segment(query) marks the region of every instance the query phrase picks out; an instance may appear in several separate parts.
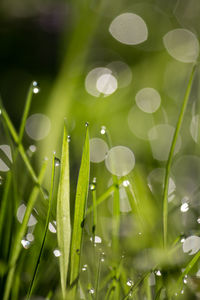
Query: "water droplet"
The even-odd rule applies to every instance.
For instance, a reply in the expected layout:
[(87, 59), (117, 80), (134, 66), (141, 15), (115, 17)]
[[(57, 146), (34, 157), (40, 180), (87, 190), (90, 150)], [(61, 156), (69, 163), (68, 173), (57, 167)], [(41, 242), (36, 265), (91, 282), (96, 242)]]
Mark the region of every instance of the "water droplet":
[(67, 141), (70, 142), (71, 140), (71, 136), (69, 134), (67, 137)]
[(38, 87), (34, 87), (33, 89), (33, 93), (36, 94), (38, 94), (40, 90)]
[(30, 144), (29, 149), (32, 153), (36, 152), (37, 148), (35, 145), (31, 145)]
[(98, 244), (102, 242), (102, 239), (98, 236), (93, 237), (95, 238), (91, 237), (90, 240), (91, 241), (93, 242), (94, 240), (94, 243)]
[(96, 189), (96, 185), (93, 183), (90, 184), (90, 189), (91, 191), (95, 191)]
[(55, 167), (61, 166), (60, 165), (60, 159), (56, 157), (55, 158)]
[(54, 224), (53, 225), (50, 221), (49, 224), (49, 226), (48, 227), (50, 232), (55, 233), (57, 232), (55, 225), (56, 225), (56, 221), (53, 221)]
[(128, 187), (130, 184), (131, 183), (127, 180), (125, 180), (124, 179), (123, 184), (124, 187)]
[(26, 236), (27, 241), (32, 242), (34, 241), (34, 235), (32, 233), (28, 233)]
[(87, 128), (89, 126), (89, 122), (86, 122), (85, 125)]
[(181, 294), (184, 294), (184, 290), (181, 290)]
[(200, 224), (200, 216), (197, 220), (197, 223)]
[(128, 280), (126, 284), (129, 286), (133, 286), (133, 284), (134, 284), (132, 280)]
[(94, 294), (95, 293), (95, 289), (94, 288), (90, 288), (88, 291), (89, 294)]
[(105, 126), (101, 126), (100, 134), (101, 133), (103, 136), (106, 132), (106, 127)]
[(79, 256), (80, 254), (80, 249), (76, 249), (76, 252)]
[(181, 206), (180, 210), (182, 211), (180, 212), (187, 212), (189, 209), (189, 204), (187, 203), (183, 203)]
[(186, 275), (183, 280), (184, 284), (187, 284), (187, 277), (189, 276)]
[(39, 93), (40, 90), (37, 82), (35, 81), (34, 80), (32, 84), (33, 86), (33, 93), (35, 94)]
[(88, 267), (87, 264), (84, 264), (82, 268), (82, 270), (83, 272), (87, 270)]
[(0, 108), (0, 116), (2, 114), (2, 110)]
[(61, 254), (60, 250), (56, 249), (53, 251), (54, 256), (57, 257), (61, 256)]
[(155, 274), (158, 276), (162, 276), (161, 272), (162, 271), (158, 270), (154, 272), (156, 273)]
[(4, 184), (3, 183), (3, 179), (1, 175), (0, 177), (0, 185)]
[(33, 81), (33, 85), (34, 87), (38, 86), (38, 85), (37, 81)]
[(25, 249), (29, 249), (31, 244), (30, 242), (24, 239), (20, 241), (22, 242), (21, 243), (24, 248)]

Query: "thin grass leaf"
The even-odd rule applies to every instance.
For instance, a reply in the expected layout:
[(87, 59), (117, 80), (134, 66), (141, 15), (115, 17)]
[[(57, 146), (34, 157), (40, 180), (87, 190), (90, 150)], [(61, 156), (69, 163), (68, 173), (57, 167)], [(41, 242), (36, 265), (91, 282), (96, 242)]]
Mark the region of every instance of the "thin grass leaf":
[(169, 155), (166, 166), (166, 171), (164, 185), (163, 207), (163, 242), (165, 248), (167, 245), (168, 222), (168, 190), (170, 173), (173, 156), (176, 144), (180, 131), (184, 116), (188, 102), (191, 90), (194, 77), (197, 66), (196, 64), (195, 64), (190, 75), (189, 81), (186, 90), (179, 116), (175, 130), (172, 142), (170, 149)]
[[(116, 185), (114, 184), (110, 186), (102, 195), (97, 198), (96, 203), (96, 207), (102, 203), (108, 198), (112, 195), (116, 188)], [(88, 215), (92, 212), (93, 212), (94, 207), (92, 204), (91, 206), (87, 208), (86, 215)], [(124, 178), (120, 178), (118, 181), (119, 186), (122, 182), (123, 182)]]
[[(80, 257), (82, 241), (83, 229), (85, 215), (85, 211), (88, 193), (89, 182), (90, 164), (89, 136), (88, 127), (86, 130), (86, 136), (83, 151), (82, 157), (77, 186), (75, 205), (74, 221), (72, 238), (71, 255), (71, 264), (70, 281), (70, 285), (75, 281), (76, 281), (79, 275), (80, 263)], [(76, 285), (73, 288), (72, 297), (75, 297)]]
[[(26, 232), (27, 225), (32, 211), (38, 196), (40, 189), (39, 185), (35, 185), (30, 195), (30, 197), (28, 201), (26, 211), (24, 216), (23, 221), (17, 233), (15, 240), (13, 244), (10, 258), (9, 263), (10, 267), (7, 278), (5, 288), (4, 297), (3, 295), (3, 300), (8, 300), (12, 286), (14, 276), (15, 272), (16, 262), (19, 256), (20, 252), (22, 248), (21, 243), (21, 241)], [(42, 181), (43, 181), (47, 165), (47, 160), (45, 160), (42, 167), (38, 178), (40, 184), (41, 186)]]
[(41, 258), (42, 256), (44, 247), (46, 240), (48, 228), (50, 218), (52, 203), (54, 187), (55, 171), (55, 154), (53, 154), (52, 166), (51, 181), (50, 193), (49, 198), (49, 202), (47, 215), (46, 220), (44, 234), (41, 247), (39, 253), (38, 257), (31, 282), (28, 293), (27, 298), (27, 300), (30, 299), (33, 289), (39, 267)]
[(38, 179), (35, 173), (35, 172), (32, 167), (27, 156), (22, 144), (20, 143), (19, 142), (19, 137), (8, 115), (5, 109), (4, 109), (2, 104), (0, 100), (0, 110), (4, 121), (7, 126), (8, 129), (14, 141), (18, 146), (18, 149), (21, 156), (32, 178), (35, 183), (38, 184)]
[(124, 300), (128, 299), (130, 294), (133, 296), (137, 291), (138, 288), (142, 282), (146, 279), (149, 274), (149, 272), (145, 272), (138, 280), (129, 290), (129, 292), (121, 299)]
[(64, 125), (64, 131), (62, 148), (61, 165), (61, 170), (58, 190), (57, 205), (57, 230), (58, 246), (62, 255), (59, 257), (60, 267), (61, 286), (63, 299), (66, 299), (66, 286), (68, 267), (70, 247), (71, 232), (70, 215), (70, 187), (69, 164), (69, 143), (68, 141), (66, 128)]
[(195, 265), (199, 259), (200, 257), (200, 251), (198, 252), (197, 252), (195, 256), (190, 260), (185, 269), (182, 273), (178, 280), (178, 284), (180, 290), (181, 289), (183, 284), (183, 279), (190, 271)]
[[(32, 82), (28, 91), (27, 98), (26, 98), (24, 110), (20, 127), (19, 133), (19, 137), (17, 139), (17, 131), (16, 133), (14, 127), (12, 124), (6, 112), (3, 108), (2, 102), (0, 99), (1, 113), (3, 112), (4, 120), (6, 116), (6, 120), (8, 121), (7, 125), (9, 124), (10, 125), (10, 129), (13, 133), (16, 139), (20, 143), (21, 143), (24, 133), (25, 126), (27, 117), (30, 109), (33, 93), (33, 84)], [(5, 215), (6, 208), (6, 204), (12, 180), (12, 174), (10, 171), (7, 177), (6, 182), (6, 183), (2, 199), (0, 214), (0, 236), (1, 238), (1, 233), (3, 226)], [(18, 149), (16, 148), (13, 155), (13, 163), (17, 160)], [(7, 127), (5, 126), (5, 130), (7, 133)], [(4, 154), (6, 158), (8, 157)], [(16, 193), (13, 194), (16, 195)], [(5, 162), (5, 157), (4, 160)]]

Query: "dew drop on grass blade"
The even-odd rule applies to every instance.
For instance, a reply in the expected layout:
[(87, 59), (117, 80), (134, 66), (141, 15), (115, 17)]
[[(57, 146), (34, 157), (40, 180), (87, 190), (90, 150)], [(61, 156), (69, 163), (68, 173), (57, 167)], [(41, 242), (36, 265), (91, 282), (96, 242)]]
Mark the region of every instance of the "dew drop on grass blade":
[(29, 300), (31, 296), (36, 278), (38, 270), (40, 263), (41, 258), (43, 253), (44, 246), (46, 241), (47, 234), (49, 222), (51, 211), (52, 203), (54, 188), (55, 169), (55, 163), (56, 157), (55, 159), (55, 154), (53, 154), (52, 165), (51, 179), (51, 183), (49, 199), (48, 209), (45, 226), (43, 238), (40, 250), (38, 256), (32, 279), (30, 285), (27, 297), (27, 300)]
[[(82, 240), (83, 228), (82, 224), (85, 217), (85, 211), (89, 185), (90, 160), (89, 139), (88, 127), (86, 130), (86, 135), (84, 147), (82, 157), (77, 186), (75, 204), (74, 220), (73, 229), (72, 239), (71, 254), (71, 262), (70, 281), (70, 285), (73, 285), (77, 280), (79, 275), (80, 261), (81, 248)], [(71, 298), (75, 297), (76, 286), (74, 285)]]
[(58, 246), (62, 256), (59, 257), (60, 267), (61, 286), (63, 299), (66, 299), (66, 286), (68, 267), (69, 256), (70, 246), (71, 231), (70, 216), (70, 188), (69, 165), (69, 142), (68, 142), (66, 126), (64, 126), (63, 142), (62, 146), (61, 167), (59, 183), (57, 201), (57, 232)]
[(47, 160), (45, 160), (41, 169), (38, 179), (39, 185), (35, 185), (33, 188), (28, 201), (26, 211), (24, 216), (23, 221), (16, 236), (12, 249), (11, 255), (9, 261), (11, 267), (10, 267), (7, 278), (5, 288), (5, 292), (3, 298), (3, 300), (7, 300), (9, 299), (9, 295), (11, 291), (13, 280), (14, 279), (15, 267), (16, 262), (19, 257), (21, 249), (22, 249), (21, 245), (21, 241), (23, 237), (25, 234), (28, 222), (32, 211), (38, 196), (40, 190), (40, 186), (43, 180), (45, 173), (47, 165)]

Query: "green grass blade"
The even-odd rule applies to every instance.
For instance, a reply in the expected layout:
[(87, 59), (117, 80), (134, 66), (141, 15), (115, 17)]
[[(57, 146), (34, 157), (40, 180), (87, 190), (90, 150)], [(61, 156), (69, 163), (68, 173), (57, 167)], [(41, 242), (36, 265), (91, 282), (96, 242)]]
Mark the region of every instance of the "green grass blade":
[(64, 130), (62, 150), (61, 165), (61, 170), (58, 190), (57, 205), (57, 230), (58, 246), (61, 252), (61, 255), (59, 259), (60, 265), (61, 286), (63, 299), (66, 299), (66, 286), (68, 267), (70, 247), (71, 232), (70, 215), (70, 187), (69, 164), (69, 141), (68, 141), (66, 128), (64, 125)]
[(181, 289), (183, 285), (183, 279), (190, 271), (195, 265), (199, 259), (200, 257), (200, 251), (198, 252), (197, 252), (195, 256), (190, 260), (185, 269), (181, 275), (178, 280), (178, 288)]
[(42, 243), (38, 257), (34, 271), (33, 276), (29, 289), (27, 297), (27, 300), (30, 299), (33, 289), (35, 280), (36, 278), (40, 262), (42, 256), (45, 243), (47, 235), (48, 228), (50, 216), (51, 211), (52, 203), (54, 188), (55, 170), (55, 154), (53, 154), (52, 166), (51, 183), (49, 198), (49, 202), (48, 209), (45, 226), (44, 234), (43, 238)]
[(23, 138), (25, 127), (26, 122), (29, 112), (32, 100), (33, 92), (33, 82), (32, 82), (29, 88), (26, 100), (23, 114), (20, 127), (19, 132), (19, 143), (21, 143)]
[(0, 102), (0, 110), (4, 121), (7, 126), (8, 129), (14, 141), (18, 146), (18, 149), (21, 156), (32, 178), (35, 183), (38, 184), (38, 179), (35, 173), (35, 172), (32, 167), (27, 156), (22, 144), (21, 145), (19, 137), (8, 115), (6, 111), (3, 107), (1, 100)]
[(7, 113), (3, 106), (2, 101), (0, 98), (0, 115), (2, 115), (3, 119), (4, 120), (11, 135), (15, 143), (18, 144), (19, 140), (18, 134), (17, 133)]
[(194, 65), (194, 66), (191, 73), (185, 94), (177, 123), (174, 134), (170, 150), (169, 155), (166, 166), (166, 170), (164, 186), (163, 207), (163, 243), (165, 248), (167, 245), (167, 234), (168, 228), (167, 230), (168, 224), (168, 190), (170, 173), (173, 155), (176, 144), (180, 131), (184, 116), (189, 98), (191, 90), (195, 72), (198, 65)]
[[(16, 236), (15, 241), (13, 245), (11, 254), (9, 262), (10, 267), (7, 278), (3, 300), (8, 300), (12, 286), (15, 270), (15, 265), (20, 253), (21, 249), (22, 249), (21, 242), (22, 239), (26, 232), (27, 225), (32, 211), (37, 198), (39, 193), (40, 187), (37, 185), (35, 185), (31, 193), (27, 206), (23, 221)], [(42, 183), (45, 173), (47, 165), (47, 161), (45, 160), (41, 169), (38, 180), (39, 180), (40, 185)]]
[[(115, 184), (114, 184), (110, 186), (102, 195), (97, 198), (96, 203), (96, 208), (108, 198), (112, 195), (116, 188), (117, 188)], [(94, 207), (92, 204), (91, 206), (87, 208), (86, 215), (89, 215), (92, 211), (93, 213)], [(120, 178), (119, 180), (118, 178), (118, 184), (120, 185), (124, 180), (124, 178)]]
[[(85, 214), (86, 203), (87, 199), (89, 182), (90, 162), (89, 138), (88, 127), (86, 130), (86, 135), (84, 147), (82, 157), (81, 165), (80, 167), (76, 193), (75, 206), (74, 221), (72, 238), (71, 255), (71, 265), (70, 284), (74, 283), (77, 279), (79, 275), (80, 261), (81, 246), (82, 242), (83, 227), (82, 225), (84, 220)], [(73, 294), (76, 291), (76, 287), (73, 288)]]

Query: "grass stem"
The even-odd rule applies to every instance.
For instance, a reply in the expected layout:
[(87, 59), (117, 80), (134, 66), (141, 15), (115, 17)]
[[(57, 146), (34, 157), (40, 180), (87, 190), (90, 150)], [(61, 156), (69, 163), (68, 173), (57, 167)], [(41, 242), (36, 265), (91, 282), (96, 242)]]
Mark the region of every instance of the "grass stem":
[(163, 241), (164, 247), (167, 247), (167, 243), (168, 225), (168, 190), (171, 167), (173, 156), (176, 144), (180, 131), (184, 116), (188, 102), (191, 90), (195, 72), (197, 67), (197, 65), (195, 64), (190, 75), (189, 81), (186, 90), (182, 105), (180, 112), (175, 130), (173, 137), (169, 154), (166, 166), (166, 171), (164, 185), (163, 207)]

